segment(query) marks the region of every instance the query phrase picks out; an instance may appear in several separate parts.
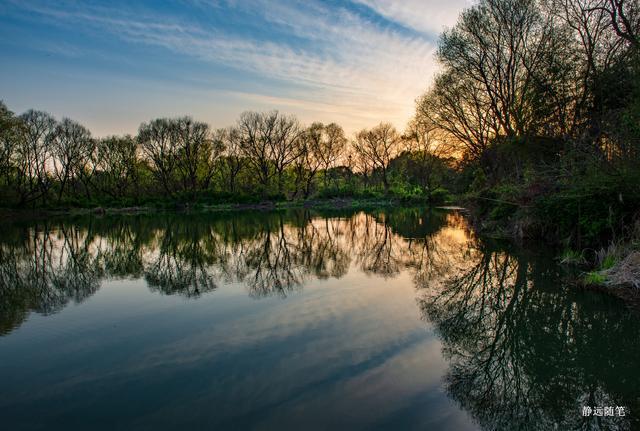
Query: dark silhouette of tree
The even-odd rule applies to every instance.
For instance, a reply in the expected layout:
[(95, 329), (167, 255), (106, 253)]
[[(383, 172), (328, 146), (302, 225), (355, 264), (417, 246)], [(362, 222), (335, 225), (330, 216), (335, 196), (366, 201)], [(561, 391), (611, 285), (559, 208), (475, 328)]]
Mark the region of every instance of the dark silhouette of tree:
[(602, 307), (603, 298), (592, 298), (593, 302), (580, 297), (580, 292), (558, 287), (558, 275), (549, 263), (534, 256), (508, 254), (472, 245), (465, 265), (447, 273), (442, 281), (429, 278), (422, 280), (419, 304), (425, 319), (433, 322), (443, 343), (443, 352), (450, 362), (446, 383), (449, 394), (475, 418), (483, 429), (629, 429), (634, 419), (627, 417), (582, 417), (582, 406), (625, 406), (632, 410), (637, 403), (635, 396), (620, 382), (633, 374), (626, 360), (611, 357), (610, 352), (615, 351), (633, 356), (640, 344), (628, 341), (624, 334), (632, 326), (637, 326), (637, 319), (613, 300), (610, 307)]
[(114, 198), (122, 198), (133, 195), (138, 198), (139, 179), (138, 164), (138, 146), (136, 140), (130, 136), (111, 136), (98, 141), (97, 147), (96, 170), (96, 177), (94, 183), (100, 191)]
[(237, 190), (237, 179), (246, 163), (243, 153), (242, 135), (239, 129), (234, 127), (224, 129), (218, 129), (215, 133), (213, 142), (217, 141), (216, 145), (225, 149), (223, 155), (223, 177), (227, 182), (228, 191), (234, 194)]
[(48, 192), (53, 183), (49, 174), (49, 167), (51, 156), (51, 147), (56, 125), (55, 119), (46, 112), (30, 110), (20, 116), (25, 126), (25, 132), (24, 139), (20, 139), (16, 150), (15, 167), (17, 172), (16, 179), (16, 185), (19, 195), (18, 205), (20, 206), (31, 203), (40, 198), (46, 203)]
[(237, 127), (241, 135), (241, 141), (243, 154), (257, 174), (263, 191), (267, 191), (272, 177), (277, 175), (277, 187), (278, 193), (283, 192), (285, 171), (300, 155), (297, 141), (300, 137), (300, 128), (295, 118), (285, 116), (276, 111), (266, 113), (246, 112), (241, 115)]
[[(53, 158), (53, 172), (57, 180), (58, 190), (58, 202), (60, 202), (65, 191), (68, 186), (76, 181), (83, 181), (89, 174), (88, 170), (92, 169), (92, 164), (96, 147), (95, 142), (88, 129), (77, 123), (65, 117), (56, 127), (52, 137), (51, 146), (51, 151)], [(85, 191), (89, 193), (88, 185), (85, 180)]]
[(6, 106), (1, 100), (0, 103), (0, 181), (5, 181), (5, 186), (10, 186), (14, 180), (14, 166), (17, 149), (19, 144), (24, 138), (23, 134), (25, 132), (23, 124)]

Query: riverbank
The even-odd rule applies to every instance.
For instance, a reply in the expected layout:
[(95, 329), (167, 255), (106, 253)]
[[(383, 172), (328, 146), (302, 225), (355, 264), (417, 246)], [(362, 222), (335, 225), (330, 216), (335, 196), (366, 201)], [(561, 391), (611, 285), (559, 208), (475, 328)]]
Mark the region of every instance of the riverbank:
[[(0, 220), (35, 219), (56, 216), (69, 216), (94, 214), (99, 215), (105, 214), (109, 215), (144, 214), (162, 212), (224, 212), (247, 211), (268, 211), (292, 209), (304, 209), (329, 210), (387, 208), (397, 206), (428, 206), (428, 201), (407, 201), (395, 198), (380, 199), (333, 198), (331, 199), (317, 199), (286, 201), (267, 201), (256, 203), (189, 204), (185, 203), (164, 204), (159, 206), (151, 205), (124, 207), (63, 208), (52, 208), (18, 209), (6, 208), (0, 209)], [(446, 206), (442, 209), (461, 209), (461, 207)]]
[[(0, 220), (9, 222), (14, 221), (35, 220), (53, 217), (99, 215), (133, 215), (159, 213), (191, 213), (195, 214), (252, 211), (275, 211), (293, 209), (334, 210), (363, 210), (379, 208), (429, 206), (427, 202), (408, 201), (396, 198), (333, 198), (286, 201), (267, 201), (256, 203), (187, 204), (181, 203), (124, 207), (62, 208), (34, 209), (0, 209)], [(578, 267), (580, 275), (571, 282), (578, 287), (602, 291), (621, 298), (640, 310), (640, 253), (637, 246), (640, 242), (628, 240), (629, 246), (610, 247), (593, 252), (594, 256), (585, 256), (586, 252), (564, 251), (556, 244), (557, 260), (564, 265), (574, 265)], [(517, 222), (510, 218), (509, 222), (483, 219), (471, 204), (469, 211), (466, 207), (450, 205), (431, 206), (438, 209), (463, 211), (469, 215), (469, 219), (475, 230), (485, 237), (510, 241), (523, 245), (533, 242), (544, 242), (543, 239), (526, 236), (516, 229)]]
[(582, 273), (576, 283), (588, 287), (598, 286), (609, 290), (618, 285), (637, 290), (640, 286), (640, 194), (635, 186), (638, 182), (638, 170), (634, 169), (615, 171), (602, 169), (562, 176), (560, 167), (550, 173), (544, 166), (553, 166), (553, 160), (546, 165), (536, 165), (520, 178), (516, 175), (496, 174), (490, 180), (480, 173), (475, 176), (479, 179), (461, 199), (465, 207), (469, 208), (470, 222), (481, 236), (510, 240), (522, 245), (544, 243), (555, 249), (559, 261), (566, 265), (575, 265)]

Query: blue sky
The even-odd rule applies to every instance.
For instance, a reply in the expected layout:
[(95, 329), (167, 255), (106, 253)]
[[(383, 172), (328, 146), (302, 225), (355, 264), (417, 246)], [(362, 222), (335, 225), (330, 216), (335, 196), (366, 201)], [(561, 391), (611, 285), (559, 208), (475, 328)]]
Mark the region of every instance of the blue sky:
[(239, 0), (112, 1), (0, 0), (0, 98), (17, 114), (31, 107), (48, 111), (58, 117), (70, 117), (89, 127), (95, 135), (135, 133), (140, 122), (163, 116), (190, 115), (215, 127), (231, 125), (242, 111), (275, 109), (298, 116), (303, 123), (338, 121), (348, 133), (388, 120), (402, 129), (413, 112), (414, 100), (429, 86), (437, 67), (433, 56), (438, 35), (446, 26), (453, 25), (459, 12), (469, 5), (469, 0), (324, 0), (291, 1)]

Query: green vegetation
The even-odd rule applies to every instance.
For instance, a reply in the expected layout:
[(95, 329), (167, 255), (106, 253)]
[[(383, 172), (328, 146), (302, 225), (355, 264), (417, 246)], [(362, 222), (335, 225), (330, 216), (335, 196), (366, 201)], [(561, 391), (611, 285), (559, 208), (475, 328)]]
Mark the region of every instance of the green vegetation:
[(0, 118), (2, 149), (0, 164), (0, 197), (5, 207), (49, 209), (144, 206), (158, 208), (210, 207), (237, 204), (251, 205), (280, 202), (285, 206), (302, 205), (304, 201), (341, 198), (363, 203), (391, 200), (410, 203), (445, 203), (449, 198), (447, 187), (454, 177), (451, 161), (432, 152), (415, 130), (411, 135), (400, 135), (391, 124), (383, 123), (373, 129), (360, 131), (351, 143), (337, 124), (314, 123), (308, 127), (302, 127), (295, 118), (275, 111), (266, 113), (244, 112), (234, 126), (225, 129), (211, 130), (207, 124), (189, 118), (157, 119), (141, 125), (137, 136), (114, 136), (97, 139), (83, 126), (69, 119), (58, 121), (45, 112), (32, 111), (16, 116), (0, 103)]
[(604, 284), (606, 280), (605, 276), (598, 271), (591, 271), (586, 274), (584, 278), (584, 284), (589, 285), (599, 285)]
[(462, 13), (456, 25), (441, 36), (438, 53), (442, 69), (433, 86), (418, 102), (417, 118), (462, 158), (458, 169), (461, 190), (479, 228), (494, 235), (544, 241), (577, 251), (572, 261), (583, 255), (600, 268), (588, 276), (590, 283), (610, 282), (608, 271), (625, 257), (600, 260), (583, 250), (601, 248), (614, 241), (623, 244), (631, 241), (633, 224), (640, 218), (640, 98), (640, 56), (638, 49), (640, 30), (640, 10), (635, 2), (620, 0), (483, 0)]

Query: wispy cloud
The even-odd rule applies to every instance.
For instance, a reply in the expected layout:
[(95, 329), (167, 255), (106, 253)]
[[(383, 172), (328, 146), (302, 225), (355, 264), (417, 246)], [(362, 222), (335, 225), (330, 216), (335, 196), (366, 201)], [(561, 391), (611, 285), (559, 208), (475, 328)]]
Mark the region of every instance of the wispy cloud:
[(231, 11), (258, 16), (265, 26), (269, 26), (285, 37), (261, 39), (249, 32), (233, 31), (200, 19), (192, 19), (160, 12), (150, 8), (143, 11), (79, 3), (20, 3), (19, 6), (63, 26), (75, 26), (85, 32), (104, 33), (132, 44), (160, 47), (177, 56), (186, 56), (204, 64), (217, 64), (250, 74), (257, 79), (268, 79), (281, 83), (270, 90), (235, 93), (238, 97), (263, 103), (272, 102), (274, 107), (299, 114), (305, 122), (314, 119), (341, 122), (350, 131), (388, 119), (401, 128), (412, 114), (414, 99), (425, 90), (435, 71), (434, 38), (422, 33), (437, 34), (445, 24), (452, 24), (467, 0), (427, 1), (356, 0), (388, 19), (418, 32), (404, 32), (372, 20), (346, 5), (330, 7), (318, 0), (274, 2), (263, 0), (229, 1), (191, 0), (190, 7), (196, 6), (205, 12), (220, 13)]
[(439, 34), (444, 28), (453, 26), (461, 10), (472, 5), (475, 0), (452, 0), (448, 1), (434, 0), (355, 0), (356, 2), (364, 5), (372, 9), (381, 15), (408, 28), (433, 36)]

